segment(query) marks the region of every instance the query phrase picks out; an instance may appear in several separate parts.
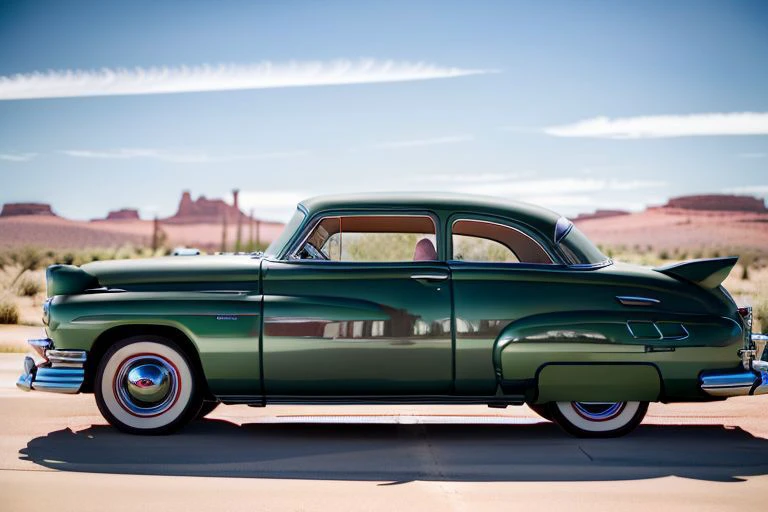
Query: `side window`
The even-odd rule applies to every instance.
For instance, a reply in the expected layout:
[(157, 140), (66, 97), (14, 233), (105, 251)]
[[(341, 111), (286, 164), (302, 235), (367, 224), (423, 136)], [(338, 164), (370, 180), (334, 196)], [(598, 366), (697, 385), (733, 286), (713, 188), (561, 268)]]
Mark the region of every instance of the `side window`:
[(305, 259), (353, 262), (393, 262), (437, 260), (435, 224), (429, 216), (389, 215), (327, 216), (319, 222), (295, 257)]
[(500, 262), (523, 263), (552, 264), (553, 260), (541, 246), (532, 238), (516, 229), (492, 222), (476, 220), (462, 219), (454, 222), (452, 226), (452, 260), (457, 260), (481, 262)]

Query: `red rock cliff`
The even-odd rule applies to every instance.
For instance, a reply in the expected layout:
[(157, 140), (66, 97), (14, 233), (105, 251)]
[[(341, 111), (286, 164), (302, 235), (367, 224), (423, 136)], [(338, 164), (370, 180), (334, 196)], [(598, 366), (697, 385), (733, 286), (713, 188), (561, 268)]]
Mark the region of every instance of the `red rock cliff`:
[(754, 212), (764, 212), (768, 211), (763, 200), (755, 197), (720, 194), (713, 194), (709, 195), (698, 195), (678, 197), (670, 199), (664, 207), (694, 210)]
[(229, 224), (237, 223), (238, 217), (245, 221), (248, 217), (238, 209), (238, 196), (237, 191), (233, 191), (234, 199), (234, 205), (230, 205), (221, 199), (208, 199), (201, 195), (197, 200), (193, 200), (189, 191), (184, 191), (176, 214), (163, 220), (162, 222), (180, 224), (205, 223), (221, 223), (224, 216)]
[(110, 211), (107, 216), (105, 220), (140, 220), (139, 214), (138, 210), (134, 209), (125, 208), (120, 210)]
[(55, 216), (50, 205), (43, 203), (5, 203), (0, 213), (0, 217), (20, 216), (27, 215), (40, 215)]

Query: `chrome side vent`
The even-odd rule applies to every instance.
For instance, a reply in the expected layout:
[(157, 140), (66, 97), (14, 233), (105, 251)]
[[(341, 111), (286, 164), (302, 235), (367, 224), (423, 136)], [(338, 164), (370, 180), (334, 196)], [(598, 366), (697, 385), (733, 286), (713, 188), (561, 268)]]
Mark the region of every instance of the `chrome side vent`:
[(616, 296), (617, 301), (623, 305), (628, 306), (652, 306), (657, 305), (661, 303), (661, 301), (657, 299), (647, 297), (633, 296)]

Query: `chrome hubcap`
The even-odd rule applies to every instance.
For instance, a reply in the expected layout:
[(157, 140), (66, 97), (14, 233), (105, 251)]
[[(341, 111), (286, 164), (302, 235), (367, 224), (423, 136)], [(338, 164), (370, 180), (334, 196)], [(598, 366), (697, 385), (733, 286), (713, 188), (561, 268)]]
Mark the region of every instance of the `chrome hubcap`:
[(175, 403), (179, 388), (179, 379), (177, 370), (170, 362), (160, 356), (152, 355), (140, 355), (126, 360), (121, 365), (115, 379), (115, 396), (123, 407), (132, 414), (139, 416), (153, 416), (164, 413)]
[(625, 402), (572, 402), (571, 404), (574, 410), (582, 417), (591, 421), (606, 421), (614, 418), (622, 412), (625, 406)]

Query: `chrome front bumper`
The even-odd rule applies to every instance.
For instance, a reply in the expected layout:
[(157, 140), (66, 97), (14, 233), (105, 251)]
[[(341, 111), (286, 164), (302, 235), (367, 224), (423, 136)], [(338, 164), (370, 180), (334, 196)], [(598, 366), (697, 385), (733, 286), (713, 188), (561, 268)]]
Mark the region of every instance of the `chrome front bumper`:
[(37, 365), (32, 357), (27, 356), (24, 361), (24, 372), (17, 381), (17, 387), (25, 391), (34, 390), (70, 394), (78, 393), (84, 381), (84, 367), (87, 357), (87, 352), (78, 350), (57, 350), (53, 348), (53, 342), (49, 339), (35, 339), (27, 341), (39, 355), (45, 360)]
[(736, 396), (759, 395), (768, 393), (768, 335), (758, 334), (751, 334), (751, 343), (750, 348), (741, 351), (744, 370), (740, 371), (716, 371), (706, 372), (701, 375), (701, 389), (709, 395), (719, 397), (731, 397)]

